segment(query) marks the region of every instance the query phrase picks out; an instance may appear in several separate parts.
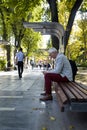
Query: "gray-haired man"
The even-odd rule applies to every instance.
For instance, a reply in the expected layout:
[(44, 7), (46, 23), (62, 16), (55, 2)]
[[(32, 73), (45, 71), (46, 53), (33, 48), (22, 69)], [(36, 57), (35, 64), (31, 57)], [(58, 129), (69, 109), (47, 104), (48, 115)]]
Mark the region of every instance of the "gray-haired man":
[(51, 85), (52, 81), (57, 82), (66, 82), (71, 81), (73, 80), (72, 75), (72, 69), (68, 59), (67, 58), (64, 54), (58, 52), (56, 48), (50, 48), (48, 51), (50, 57), (55, 59), (55, 65), (54, 69), (47, 71), (43, 71), (45, 83), (44, 86), (45, 84), (45, 93), (43, 94), (44, 96), (45, 97), (39, 99), (43, 101), (52, 100), (52, 98)]

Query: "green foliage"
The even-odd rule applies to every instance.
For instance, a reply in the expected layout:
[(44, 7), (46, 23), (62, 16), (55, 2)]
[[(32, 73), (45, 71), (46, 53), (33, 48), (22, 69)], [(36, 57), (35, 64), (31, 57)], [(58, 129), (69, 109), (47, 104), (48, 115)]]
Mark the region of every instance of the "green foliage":
[(35, 32), (31, 29), (26, 29), (24, 37), (23, 37), (21, 45), (22, 45), (26, 54), (26, 56), (29, 56), (33, 54), (33, 51), (34, 53), (36, 49), (37, 51), (38, 47), (38, 42), (40, 41), (41, 37), (38, 33)]
[(48, 56), (47, 50), (46, 52), (45, 50), (41, 49), (43, 50), (39, 49), (36, 51), (35, 52), (35, 60), (38, 61), (43, 60), (41, 61), (46, 60), (47, 60)]
[(47, 21), (51, 21), (51, 19), (50, 15), (51, 17), (50, 12), (50, 8), (48, 2), (47, 4), (47, 0), (43, 0), (42, 9), (42, 16), (41, 17), (42, 21), (46, 21), (45, 22)]
[(83, 12), (87, 12), (87, 0), (84, 0), (81, 6), (80, 11)]
[(85, 62), (83, 62), (79, 64), (76, 65), (79, 67), (87, 67), (87, 61)]
[(59, 23), (61, 23), (64, 27), (65, 29), (69, 18), (69, 17), (71, 10), (76, 0), (63, 0), (58, 3), (59, 7), (58, 5), (59, 15)]
[(4, 70), (6, 65), (6, 60), (5, 60), (0, 57), (0, 70)]
[[(6, 26), (6, 31), (9, 36), (9, 33), (11, 37), (12, 34), (10, 33), (13, 33), (15, 37), (16, 41), (20, 42), (18, 43), (21, 44), (21, 41), (23, 37), (24, 32), (23, 21), (26, 21), (31, 19), (29, 18), (33, 19), (31, 18), (35, 19), (34, 17), (36, 17), (36, 20), (37, 20), (39, 16), (39, 20), (40, 18), (41, 7), (39, 5), (41, 4), (41, 0), (32, 0), (34, 1), (30, 0), (20, 0), (22, 1), (16, 0), (10, 0), (6, 1), (2, 1), (0, 5), (1, 9), (1, 10), (3, 13), (4, 19)], [(35, 12), (35, 15), (34, 13), (32, 17), (31, 15), (30, 17), (30, 13), (32, 15), (32, 12)], [(39, 7), (39, 9), (37, 8)], [(35, 11), (33, 10), (35, 9)], [(37, 6), (38, 4), (38, 7)]]
[(84, 44), (86, 42), (87, 44), (87, 37), (86, 39), (87, 31), (87, 22), (86, 16), (85, 14), (85, 18), (82, 13), (82, 19), (77, 21), (77, 23), (80, 29), (80, 34), (81, 40)]
[[(22, 0), (1, 0), (0, 3), (0, 35), (9, 40), (11, 36), (14, 36), (15, 38), (15, 42), (18, 41), (19, 45), (23, 46), (25, 52), (27, 56), (38, 54), (37, 55), (38, 58), (41, 55), (46, 55), (41, 52), (37, 53), (37, 50), (38, 50), (38, 43), (42, 42), (41, 41), (41, 37), (38, 33), (34, 33), (33, 31), (29, 29), (25, 29), (23, 26), (23, 21), (32, 22), (38, 21), (38, 22), (42, 20), (45, 21), (50, 21), (51, 18), (49, 17), (51, 16), (50, 13), (49, 5), (45, 5), (47, 1), (45, 0), (44, 4), (42, 0)], [(58, 1), (58, 10), (59, 20), (62, 25), (66, 28), (68, 20), (70, 13), (71, 10), (76, 0), (62, 0)], [(73, 45), (71, 45), (70, 56), (71, 57), (74, 59), (80, 59), (83, 54), (84, 49), (80, 52), (81, 49), (85, 47), (78, 45), (82, 42), (83, 43), (82, 39), (83, 33), (78, 33), (76, 42), (73, 42), (71, 41)], [(84, 4), (82, 4), (82, 6), (81, 10), (85, 9), (86, 11), (86, 5), (87, 3), (85, 1), (87, 0), (84, 0)], [(51, 44), (49, 41), (48, 45), (48, 49), (51, 45)], [(3, 15), (3, 19), (2, 20), (1, 14)], [(4, 26), (4, 30), (3, 28)], [(79, 40), (79, 44), (78, 42)], [(76, 36), (75, 37), (76, 39)]]
[(41, 19), (43, 12), (42, 6), (38, 5), (33, 9), (32, 13), (29, 13), (31, 14), (27, 17), (28, 19), (26, 20), (29, 20), (31, 22), (35, 22), (36, 21), (41, 22), (42, 20)]
[(66, 54), (68, 58), (74, 60), (78, 62), (81, 60), (79, 59), (80, 57), (83, 53), (84, 52), (80, 50), (84, 47), (83, 46), (79, 41), (76, 42), (75, 40), (75, 42), (69, 45), (67, 45), (67, 49)]
[(52, 41), (49, 40), (47, 44), (47, 47), (48, 49), (52, 47)]

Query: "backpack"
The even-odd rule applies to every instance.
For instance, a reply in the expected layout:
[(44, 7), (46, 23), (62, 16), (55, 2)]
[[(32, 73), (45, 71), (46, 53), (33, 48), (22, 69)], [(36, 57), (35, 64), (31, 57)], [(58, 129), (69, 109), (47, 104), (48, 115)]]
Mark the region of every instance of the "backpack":
[(75, 81), (75, 77), (77, 73), (78, 69), (76, 65), (75, 61), (71, 60), (69, 60), (72, 70), (73, 76), (73, 81)]

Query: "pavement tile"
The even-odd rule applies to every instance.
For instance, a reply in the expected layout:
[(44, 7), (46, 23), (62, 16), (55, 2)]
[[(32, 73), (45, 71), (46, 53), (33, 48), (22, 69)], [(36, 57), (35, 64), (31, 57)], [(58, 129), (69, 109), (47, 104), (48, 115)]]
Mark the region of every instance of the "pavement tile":
[(63, 112), (65, 113), (60, 112), (60, 108), (59, 108), (57, 99), (55, 93), (53, 93), (53, 101), (42, 102), (38, 99), (41, 97), (40, 93), (42, 93), (43, 89), (44, 80), (43, 79), (43, 74), (42, 76), (41, 70), (37, 69), (31, 70), (30, 69), (26, 69), (23, 74), (23, 78), (20, 80), (19, 81), (17, 71), (7, 72), (1, 72), (0, 75), (0, 130), (43, 130), (43, 128), (46, 128), (46, 130), (86, 130), (87, 126), (87, 113), (69, 112)]

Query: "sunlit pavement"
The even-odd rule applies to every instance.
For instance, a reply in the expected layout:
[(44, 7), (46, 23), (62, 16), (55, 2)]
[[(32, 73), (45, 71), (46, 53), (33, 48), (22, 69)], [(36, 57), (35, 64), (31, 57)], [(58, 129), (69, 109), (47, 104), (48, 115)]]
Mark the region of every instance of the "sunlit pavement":
[(66, 112), (60, 112), (60, 108), (59, 108), (55, 93), (53, 93), (53, 101), (51, 101), (43, 102), (39, 101), (41, 91), (42, 93), (43, 91), (43, 82), (44, 84), (42, 70), (36, 68), (32, 70), (30, 69), (25, 69), (23, 74), (23, 78), (20, 80), (19, 80), (17, 71), (1, 72), (0, 73), (0, 130), (86, 130), (87, 128), (87, 113)]
[(87, 86), (87, 70), (86, 69), (84, 70), (79, 69), (79, 71), (77, 73), (76, 77), (76, 81), (83, 84)]

